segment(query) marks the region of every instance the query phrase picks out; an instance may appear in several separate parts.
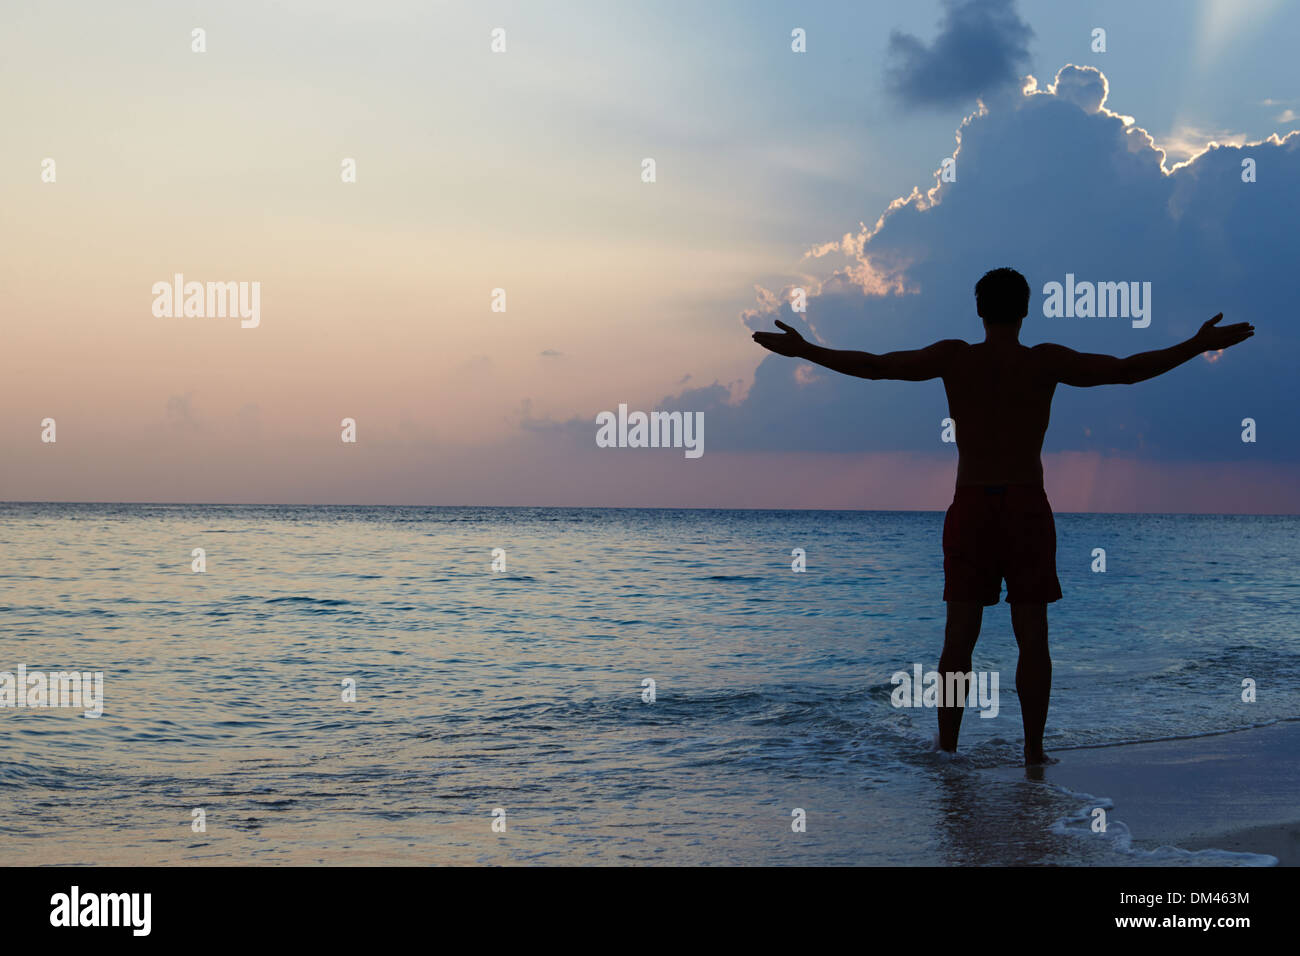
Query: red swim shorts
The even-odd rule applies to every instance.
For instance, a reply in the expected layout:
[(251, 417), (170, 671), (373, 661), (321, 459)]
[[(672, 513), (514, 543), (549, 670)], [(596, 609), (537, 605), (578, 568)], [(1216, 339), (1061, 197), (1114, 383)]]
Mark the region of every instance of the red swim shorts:
[(989, 607), (998, 603), (1003, 577), (1007, 583), (1007, 603), (1051, 603), (1063, 597), (1056, 571), (1056, 532), (1051, 506), (1041, 485), (958, 486), (945, 518), (942, 541), (943, 545), (945, 583), (943, 595), (944, 601), (973, 601)]

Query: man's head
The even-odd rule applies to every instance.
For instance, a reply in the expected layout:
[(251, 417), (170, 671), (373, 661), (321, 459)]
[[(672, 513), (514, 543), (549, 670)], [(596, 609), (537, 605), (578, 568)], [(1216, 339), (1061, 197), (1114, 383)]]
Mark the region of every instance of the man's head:
[(1030, 288), (1024, 276), (1014, 269), (1004, 267), (989, 271), (976, 283), (975, 290), (977, 312), (987, 325), (1017, 325), (1027, 315), (1030, 296)]

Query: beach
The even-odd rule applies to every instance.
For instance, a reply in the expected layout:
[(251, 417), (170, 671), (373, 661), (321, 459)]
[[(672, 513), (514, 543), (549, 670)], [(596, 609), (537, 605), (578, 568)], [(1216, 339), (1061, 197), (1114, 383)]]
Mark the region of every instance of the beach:
[(1282, 866), (1297, 866), (1300, 843), (1300, 722), (1286, 721), (1263, 727), (1190, 738), (1057, 751), (1061, 763), (1043, 768), (1043, 780), (1075, 792), (1109, 799), (1111, 816), (1127, 825), (1134, 847), (1150, 851), (1170, 846), (1193, 851), (1216, 850), (1274, 856)]

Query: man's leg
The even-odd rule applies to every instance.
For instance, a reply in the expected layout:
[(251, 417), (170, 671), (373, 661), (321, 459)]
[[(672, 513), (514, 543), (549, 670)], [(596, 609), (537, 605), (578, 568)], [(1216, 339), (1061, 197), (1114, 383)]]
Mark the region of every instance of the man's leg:
[(947, 674), (951, 672), (970, 673), (972, 665), (972, 653), (979, 635), (982, 619), (983, 606), (979, 602), (948, 600), (947, 605), (947, 615), (944, 646), (939, 663), (939, 672), (944, 682), (942, 704), (938, 709), (940, 748), (948, 752), (956, 752), (964, 701), (959, 698), (954, 701), (948, 701), (945, 696), (949, 685)]
[(1043, 749), (1043, 735), (1049, 705), (1052, 669), (1048, 648), (1048, 631), (1046, 603), (1012, 603), (1011, 616), (1014, 633), (1019, 649), (1019, 658), (1016, 673), (1016, 689), (1021, 705), (1024, 727), (1026, 764), (1048, 762)]

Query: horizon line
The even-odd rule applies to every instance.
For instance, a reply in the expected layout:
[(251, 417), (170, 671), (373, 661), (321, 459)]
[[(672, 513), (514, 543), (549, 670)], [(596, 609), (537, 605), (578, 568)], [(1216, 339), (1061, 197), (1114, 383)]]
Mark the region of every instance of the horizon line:
[[(743, 507), (616, 505), (442, 504), (389, 503), (223, 502), (149, 501), (0, 500), (0, 506), (17, 505), (98, 505), (121, 506), (212, 507), (229, 507), (360, 508), (394, 508), (457, 509), (474, 508), (627, 511), (760, 511), (783, 512), (942, 514), (948, 507), (932, 509), (779, 507)], [(1054, 511), (1056, 515), (1153, 515), (1221, 517), (1297, 517), (1300, 512), (1191, 512), (1137, 511)]]

